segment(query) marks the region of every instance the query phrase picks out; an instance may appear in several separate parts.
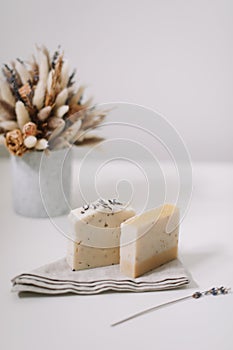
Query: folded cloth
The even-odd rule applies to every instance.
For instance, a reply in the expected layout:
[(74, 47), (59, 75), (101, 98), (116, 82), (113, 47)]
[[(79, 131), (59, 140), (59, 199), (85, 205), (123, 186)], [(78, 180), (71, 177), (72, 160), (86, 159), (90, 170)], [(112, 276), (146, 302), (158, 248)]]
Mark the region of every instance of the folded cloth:
[(67, 293), (84, 294), (96, 294), (107, 291), (123, 291), (140, 292), (173, 289), (184, 285), (190, 282), (187, 274), (181, 262), (177, 259), (165, 264), (160, 267), (137, 278), (128, 278), (120, 273), (119, 265), (114, 265), (77, 271), (72, 271), (67, 263), (65, 258), (59, 260), (36, 269), (29, 273), (23, 273), (12, 279), (12, 292), (26, 292), (26, 291), (45, 294), (63, 294)]

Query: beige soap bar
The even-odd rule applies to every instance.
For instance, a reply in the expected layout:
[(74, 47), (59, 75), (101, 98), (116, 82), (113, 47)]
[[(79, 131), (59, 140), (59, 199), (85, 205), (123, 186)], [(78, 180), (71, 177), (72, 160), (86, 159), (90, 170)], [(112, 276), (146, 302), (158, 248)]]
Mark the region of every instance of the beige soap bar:
[(70, 266), (73, 270), (78, 270), (103, 266), (119, 264), (119, 246), (114, 248), (99, 248), (91, 247), (76, 243), (69, 240), (68, 244), (67, 257), (67, 261)]
[(106, 200), (100, 199), (93, 203), (73, 210), (69, 215), (69, 219), (71, 223), (71, 230), (70, 235), (71, 239), (68, 243), (67, 258), (67, 262), (73, 270), (77, 270), (117, 264), (119, 264), (120, 229), (120, 224), (136, 214), (133, 209), (114, 199), (110, 200)]
[(140, 215), (134, 217), (121, 224), (120, 255), (120, 271), (127, 276), (135, 278), (177, 257), (178, 247), (179, 221), (179, 209), (172, 205), (167, 204), (162, 207), (150, 210)]

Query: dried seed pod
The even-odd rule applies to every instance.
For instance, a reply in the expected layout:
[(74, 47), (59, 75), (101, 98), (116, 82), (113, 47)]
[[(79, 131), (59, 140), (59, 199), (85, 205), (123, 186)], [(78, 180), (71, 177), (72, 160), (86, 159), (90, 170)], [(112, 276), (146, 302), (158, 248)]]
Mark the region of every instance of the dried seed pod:
[(37, 133), (37, 126), (36, 124), (32, 122), (29, 122), (24, 125), (22, 130), (24, 135), (27, 136), (35, 136)]
[(6, 131), (10, 131), (18, 128), (18, 125), (16, 121), (6, 120), (8, 121), (1, 121), (0, 124), (0, 128), (4, 129)]
[(26, 68), (24, 64), (21, 61), (17, 60), (15, 64), (15, 68), (18, 73), (23, 84), (26, 84), (30, 79), (31, 81), (31, 76), (29, 72)]
[(15, 107), (16, 115), (18, 124), (21, 130), (22, 130), (23, 126), (30, 121), (29, 113), (28, 112), (25, 106), (22, 101), (17, 101)]
[(67, 88), (64, 88), (57, 96), (55, 102), (55, 108), (57, 108), (61, 106), (65, 105), (66, 102), (68, 97), (68, 92)]
[(44, 82), (43, 81), (39, 81), (35, 89), (34, 94), (33, 101), (33, 105), (37, 107), (38, 111), (39, 110), (43, 107), (44, 103), (45, 96), (46, 90), (46, 86)]
[(51, 106), (47, 106), (43, 108), (39, 111), (39, 112), (37, 116), (40, 121), (42, 121), (46, 120), (49, 116), (51, 112), (52, 108)]
[(9, 131), (6, 135), (6, 145), (9, 151), (13, 154), (18, 156), (22, 156), (26, 151), (27, 149), (24, 144), (23, 140), (23, 136), (21, 130), (19, 129), (15, 129), (11, 131)]
[(37, 150), (45, 150), (48, 146), (48, 140), (47, 140), (43, 138), (41, 139), (39, 139), (36, 144), (35, 147)]
[(55, 115), (60, 118), (61, 118), (68, 112), (69, 108), (69, 106), (67, 105), (62, 105), (64, 106), (61, 106), (56, 110)]
[(1, 80), (0, 83), (0, 91), (2, 99), (8, 103), (9, 105), (14, 107), (15, 103), (15, 99), (12, 93), (8, 83), (5, 81)]
[(37, 138), (34, 136), (27, 136), (24, 140), (24, 145), (29, 149), (34, 148), (37, 142)]
[(18, 89), (19, 94), (22, 100), (26, 103), (27, 103), (29, 96), (33, 95), (34, 91), (33, 93), (33, 89), (31, 85), (32, 84), (27, 83), (22, 86), (22, 87)]

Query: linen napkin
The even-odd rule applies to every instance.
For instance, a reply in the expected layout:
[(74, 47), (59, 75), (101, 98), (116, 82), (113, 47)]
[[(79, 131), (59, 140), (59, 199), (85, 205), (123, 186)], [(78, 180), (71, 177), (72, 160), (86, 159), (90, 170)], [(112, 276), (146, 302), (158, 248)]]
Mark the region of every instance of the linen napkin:
[(31, 292), (45, 294), (60, 294), (71, 293), (88, 295), (92, 294), (96, 294), (107, 291), (128, 292), (141, 292), (161, 290), (171, 289), (179, 287), (189, 283), (190, 281), (181, 262), (177, 259), (165, 264), (160, 267), (137, 278), (129, 278), (120, 273), (119, 265), (114, 265), (77, 271), (72, 271), (67, 263), (65, 258), (59, 260), (36, 269), (29, 273), (23, 273), (17, 276), (12, 279), (12, 292)]

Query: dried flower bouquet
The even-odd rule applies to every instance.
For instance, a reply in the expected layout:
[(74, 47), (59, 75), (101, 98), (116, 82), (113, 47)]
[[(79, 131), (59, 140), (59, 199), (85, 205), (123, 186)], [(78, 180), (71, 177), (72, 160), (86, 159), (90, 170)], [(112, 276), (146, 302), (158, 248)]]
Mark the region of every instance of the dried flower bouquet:
[(25, 62), (19, 59), (11, 63), (11, 66), (5, 64), (2, 70), (3, 75), (0, 81), (0, 143), (5, 144), (9, 151), (14, 155), (21, 156), (26, 152), (32, 150), (39, 151), (47, 149), (54, 150), (60, 149), (68, 146), (71, 144), (80, 144), (91, 141), (85, 139), (85, 131), (93, 129), (102, 122), (108, 111), (98, 109), (97, 107), (91, 106), (92, 98), (83, 103), (83, 95), (85, 88), (82, 86), (77, 87), (74, 81), (75, 71), (70, 74), (68, 61), (64, 59), (63, 54), (58, 50), (51, 56), (47, 48), (43, 46), (36, 48), (37, 52), (36, 58), (33, 54), (31, 61)]

